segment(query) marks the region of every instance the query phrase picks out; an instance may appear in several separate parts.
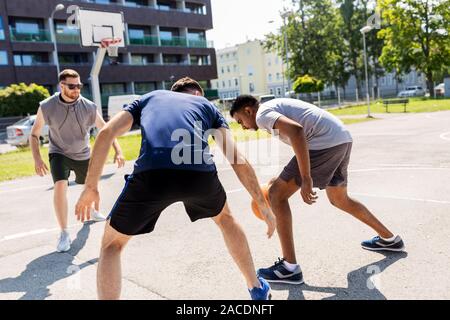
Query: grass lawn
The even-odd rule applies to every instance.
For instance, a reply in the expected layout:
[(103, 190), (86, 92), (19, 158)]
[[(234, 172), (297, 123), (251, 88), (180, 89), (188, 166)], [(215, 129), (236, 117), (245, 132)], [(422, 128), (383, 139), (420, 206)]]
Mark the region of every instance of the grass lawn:
[[(410, 102), (407, 106), (407, 113), (413, 113), (430, 112), (443, 111), (450, 110), (450, 99), (436, 99), (438, 100), (430, 99), (414, 98), (410, 98)], [(354, 106), (339, 109), (327, 110), (337, 116), (352, 115), (360, 115), (367, 114), (367, 105), (362, 105), (358, 106)], [(386, 108), (383, 106), (382, 101), (371, 103), (371, 113), (386, 113)], [(389, 113), (403, 113), (404, 109), (403, 105), (389, 105)]]
[[(24, 148), (24, 149), (0, 155), (0, 182), (23, 177), (31, 176), (35, 174), (34, 163), (31, 152), (29, 148)], [(124, 156), (127, 161), (131, 161), (137, 159), (140, 150), (141, 140), (141, 135), (131, 135), (118, 138), (122, 148)], [(269, 134), (262, 131), (244, 131), (237, 123), (233, 122), (230, 126), (237, 141), (244, 141), (268, 138)], [(44, 147), (41, 147), (41, 153), (42, 157), (48, 166), (48, 148)], [(108, 162), (112, 164), (114, 152), (113, 149), (111, 149)], [(91, 145), (93, 145), (93, 141), (91, 141)], [(211, 143), (214, 143), (211, 138)]]

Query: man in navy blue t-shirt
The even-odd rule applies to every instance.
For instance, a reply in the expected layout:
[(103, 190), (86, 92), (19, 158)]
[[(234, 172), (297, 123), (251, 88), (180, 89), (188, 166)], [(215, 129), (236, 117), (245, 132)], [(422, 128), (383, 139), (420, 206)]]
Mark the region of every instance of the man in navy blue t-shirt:
[(252, 299), (265, 300), (269, 299), (270, 287), (265, 280), (257, 277), (246, 237), (240, 226), (234, 219), (228, 207), (226, 193), (218, 178), (217, 171), (208, 146), (208, 138), (212, 135), (231, 165), (244, 186), (262, 209), (264, 219), (268, 226), (268, 237), (272, 236), (276, 226), (274, 215), (266, 203), (253, 169), (237, 149), (226, 121), (216, 107), (203, 97), (203, 90), (197, 82), (189, 78), (184, 78), (175, 83), (171, 91), (155, 91), (143, 96), (128, 106), (108, 123), (98, 136), (92, 154), (85, 189), (76, 206), (77, 219), (84, 221), (88, 217), (92, 203), (98, 209), (99, 201), (98, 184), (109, 149), (114, 139), (130, 130), (133, 125), (140, 125), (142, 133), (142, 142), (140, 154), (135, 164), (133, 174), (127, 177), (126, 185), (111, 212), (103, 239), (98, 272), (98, 293), (100, 299), (118, 299), (120, 295), (121, 272), (120, 267), (120, 254), (131, 237), (152, 232), (159, 217), (165, 208), (176, 202), (182, 202), (192, 222), (206, 218), (212, 218), (222, 231), (228, 250), (245, 277)]

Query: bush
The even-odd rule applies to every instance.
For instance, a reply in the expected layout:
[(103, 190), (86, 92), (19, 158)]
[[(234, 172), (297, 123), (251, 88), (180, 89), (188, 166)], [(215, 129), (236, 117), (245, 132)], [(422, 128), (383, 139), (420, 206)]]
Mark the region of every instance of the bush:
[(50, 96), (48, 90), (42, 86), (35, 84), (26, 85), (24, 82), (19, 84), (13, 84), (0, 91), (0, 117), (26, 116), (28, 114), (36, 114), (40, 102)]
[(299, 77), (294, 83), (293, 88), (294, 90), (297, 94), (302, 93), (311, 93), (320, 92), (324, 90), (324, 83), (320, 80), (308, 75), (304, 75), (306, 76)]

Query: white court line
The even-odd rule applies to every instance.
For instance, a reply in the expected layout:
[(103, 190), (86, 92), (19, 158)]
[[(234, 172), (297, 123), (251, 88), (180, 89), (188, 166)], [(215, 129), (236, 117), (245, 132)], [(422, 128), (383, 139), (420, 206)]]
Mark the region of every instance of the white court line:
[[(351, 193), (349, 194), (360, 196), (379, 198), (398, 200), (409, 201), (423, 202), (427, 202), (446, 205), (450, 203), (450, 201), (439, 200), (429, 199), (411, 198), (403, 197), (387, 196), (367, 194), (363, 193)], [(407, 168), (409, 167), (394, 167), (392, 168), (378, 168), (368, 169), (350, 170), (349, 172), (357, 173), (360, 172), (386, 171), (399, 170), (450, 170), (450, 168), (444, 168), (422, 167), (419, 168), (415, 167)], [(20, 233), (4, 237), (0, 239), (0, 243), (5, 241), (17, 239), (24, 238), (40, 234), (50, 233), (60, 230), (56, 228), (54, 229), (41, 229), (28, 232)], [(227, 194), (237, 193), (247, 190), (244, 188), (235, 189), (226, 191)], [(68, 227), (70, 228), (80, 225), (76, 224)]]
[(404, 197), (388, 196), (376, 195), (361, 193), (353, 193), (352, 191), (351, 195), (361, 196), (368, 197), (380, 198), (398, 200), (410, 201), (421, 202), (427, 202), (441, 204), (450, 204), (450, 201), (438, 200), (428, 199), (412, 198)]
[[(57, 232), (61, 229), (57, 228), (52, 228), (54, 229), (40, 229), (28, 232), (19, 233), (7, 236), (4, 237), (0, 239), (0, 243), (2, 242), (24, 238), (30, 237), (31, 236), (49, 233)], [(76, 224), (68, 226), (69, 229), (77, 226), (80, 224)]]
[(448, 141), (450, 141), (450, 132), (447, 132), (440, 135), (441, 140), (442, 139)]

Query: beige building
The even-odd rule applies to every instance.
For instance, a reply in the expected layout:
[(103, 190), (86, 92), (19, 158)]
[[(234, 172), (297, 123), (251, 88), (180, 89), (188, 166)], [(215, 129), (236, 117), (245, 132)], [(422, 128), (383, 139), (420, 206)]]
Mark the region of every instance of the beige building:
[(272, 94), (280, 98), (287, 89), (287, 81), (284, 77), (284, 65), (281, 58), (275, 52), (266, 53), (260, 40), (255, 40), (217, 51), (218, 79), (212, 81), (213, 89), (218, 89), (220, 98), (224, 100), (230, 100), (235, 98), (241, 94), (251, 94), (257, 96), (267, 95)]

